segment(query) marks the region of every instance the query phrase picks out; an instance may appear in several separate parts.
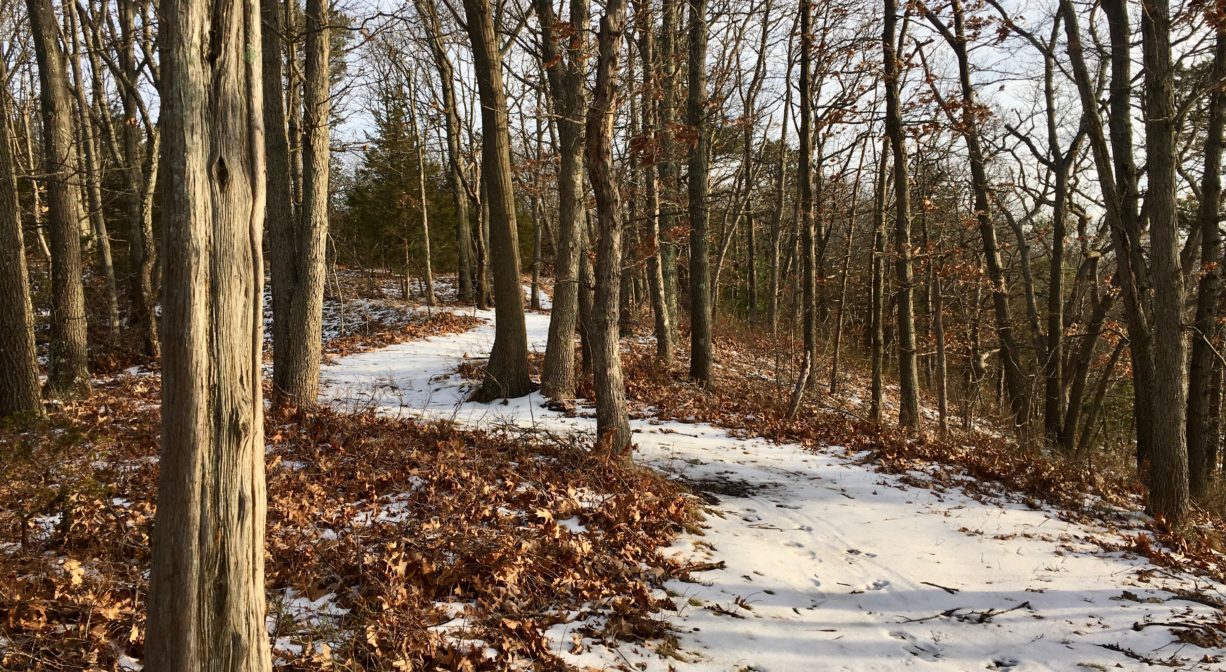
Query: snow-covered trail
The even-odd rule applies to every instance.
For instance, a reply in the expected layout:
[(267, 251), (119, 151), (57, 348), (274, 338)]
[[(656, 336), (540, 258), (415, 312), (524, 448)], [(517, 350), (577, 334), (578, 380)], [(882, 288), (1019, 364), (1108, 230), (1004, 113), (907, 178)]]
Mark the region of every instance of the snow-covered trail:
[[(733, 438), (711, 425), (635, 421), (636, 460), (685, 480), (716, 498), (704, 536), (684, 535), (674, 549), (696, 563), (724, 563), (694, 574), (702, 583), (669, 582), (679, 612), (667, 616), (679, 632), (681, 650), (666, 658), (641, 646), (624, 645), (615, 651), (585, 640), (582, 652), (571, 654), (573, 624), (555, 626), (549, 633), (559, 654), (579, 666), (600, 668), (643, 664), (640, 669), (725, 670), (886, 670), (912, 666), (935, 670), (1009, 669), (1014, 670), (1142, 669), (1148, 666), (1110, 646), (1152, 659), (1176, 657), (1185, 669), (1226, 669), (1211, 658), (1223, 654), (1177, 642), (1169, 627), (1136, 627), (1147, 622), (1178, 622), (1212, 615), (1212, 608), (1176, 598), (1170, 590), (1196, 586), (1196, 580), (1159, 570), (1138, 577), (1146, 562), (1105, 551), (1082, 538), (1108, 532), (1062, 521), (1053, 512), (1012, 504), (981, 504), (952, 488), (945, 493), (903, 485), (898, 479), (857, 464), (837, 449), (818, 454), (796, 446)], [(471, 427), (512, 423), (556, 432), (593, 431), (594, 418), (569, 418), (543, 408), (539, 395), (490, 405), (463, 402), (467, 384), (452, 372), (465, 356), (484, 357), (493, 341), (492, 323), (465, 333), (410, 342), (339, 359), (324, 370), (325, 396), (338, 406), (433, 418), (452, 418)], [(543, 350), (549, 315), (527, 313), (531, 347)], [(1222, 585), (1208, 586), (1221, 597)]]

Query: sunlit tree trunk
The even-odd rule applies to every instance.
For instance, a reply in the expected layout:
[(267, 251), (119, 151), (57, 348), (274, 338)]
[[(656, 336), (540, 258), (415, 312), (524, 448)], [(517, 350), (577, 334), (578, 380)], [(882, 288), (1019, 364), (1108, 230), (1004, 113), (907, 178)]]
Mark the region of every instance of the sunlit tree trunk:
[(145, 649), (146, 669), (158, 671), (266, 672), (272, 668), (265, 620), (264, 535), (266, 508), (261, 377), (263, 269), (261, 247), (265, 204), (259, 8), (255, 0), (162, 1), (160, 25), (165, 166), (163, 221), (165, 242), (163, 307), (166, 332), (163, 355), (162, 442)]
[(71, 105), (63, 52), (57, 40), (58, 28), (50, 0), (27, 0), (40, 81), (48, 213), (47, 221), (52, 255), (51, 274), (51, 327), (46, 394), (53, 398), (71, 398), (88, 396), (91, 386), (87, 363), (87, 330), (81, 260), (80, 226), (85, 217), (76, 184), (81, 172), (73, 149), (74, 135)]
[(520, 285), (520, 269), (514, 192), (511, 176), (510, 137), (502, 75), (502, 59), (493, 21), (493, 9), (487, 0), (464, 0), (467, 29), (472, 45), (482, 113), (482, 177), (486, 190), (484, 201), (488, 207), (492, 267), (495, 291), (496, 331), (484, 381), (477, 397), (484, 400), (524, 396), (534, 388), (528, 370), (528, 355), (522, 292)]

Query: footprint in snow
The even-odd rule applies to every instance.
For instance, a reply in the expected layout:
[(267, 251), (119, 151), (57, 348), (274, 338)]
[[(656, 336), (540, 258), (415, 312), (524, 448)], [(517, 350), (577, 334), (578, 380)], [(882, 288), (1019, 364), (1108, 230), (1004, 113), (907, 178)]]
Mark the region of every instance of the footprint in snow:
[(909, 633), (902, 631), (891, 631), (890, 635), (905, 642), (903, 649), (912, 655), (928, 661), (935, 661), (941, 659), (944, 649), (934, 642), (923, 642)]

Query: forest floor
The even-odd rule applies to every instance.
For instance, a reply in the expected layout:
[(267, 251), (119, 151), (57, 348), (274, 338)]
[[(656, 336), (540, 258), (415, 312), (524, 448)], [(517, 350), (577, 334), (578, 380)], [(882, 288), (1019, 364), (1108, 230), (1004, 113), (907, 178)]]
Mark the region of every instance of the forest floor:
[[(767, 418), (740, 417), (723, 428), (688, 418), (662, 420), (654, 407), (639, 404), (634, 413), (635, 461), (690, 486), (706, 503), (706, 518), (699, 532), (680, 535), (667, 550), (692, 570), (687, 580), (669, 579), (662, 584), (677, 611), (664, 614), (677, 639), (624, 645), (583, 636), (586, 620), (606, 618), (600, 609), (579, 614), (545, 631), (557, 656), (580, 668), (720, 670), (882, 670), (914, 665), (941, 670), (1002, 669), (1021, 670), (1142, 668), (1152, 665), (1189, 669), (1226, 669), (1223, 650), (1225, 588), (1216, 580), (1150, 562), (1147, 554), (1170, 566), (1180, 553), (1153, 551), (1141, 514), (1100, 501), (1092, 506), (1107, 515), (1077, 515), (1006, 487), (987, 487), (972, 477), (920, 459), (888, 468), (864, 450), (769, 441), (743, 429)], [(590, 408), (552, 408), (538, 395), (487, 405), (467, 401), (474, 360), (488, 353), (493, 337), (492, 314), (466, 312), (486, 322), (463, 333), (397, 345), (338, 359), (324, 370), (325, 396), (340, 408), (374, 410), (383, 415), (454, 421), (466, 427), (511, 428), (552, 436), (592, 435), (595, 420)], [(526, 325), (532, 350), (544, 351), (549, 314), (529, 312)]]
[[(862, 381), (846, 375), (842, 395), (813, 397), (798, 420), (784, 418), (788, 374), (759, 341), (719, 336), (714, 391), (686, 383), (683, 365), (658, 366), (650, 337), (623, 340), (635, 443), (634, 466), (591, 452), (595, 419), (589, 403), (555, 405), (537, 395), (488, 405), (466, 401), (493, 340), (493, 313), (444, 305), (430, 310), (401, 303), (394, 277), (342, 277), (351, 300), (326, 304), (324, 394), (331, 411), (267, 415), (269, 628), (276, 662), (281, 669), (884, 670), (912, 666), (936, 670), (1226, 669), (1226, 593), (1219, 521), (1199, 512), (1191, 536), (1174, 536), (1140, 512), (1142, 493), (1131, 481), (1090, 465), (1019, 450), (998, 436), (906, 437), (863, 421)], [(0, 670), (139, 670), (143, 641), (143, 605), (157, 474), (158, 371), (134, 367), (97, 376), (91, 401), (51, 406), (47, 418), (0, 424)], [(549, 314), (527, 312), (531, 350), (543, 353)], [(440, 299), (455, 298), (443, 282)]]

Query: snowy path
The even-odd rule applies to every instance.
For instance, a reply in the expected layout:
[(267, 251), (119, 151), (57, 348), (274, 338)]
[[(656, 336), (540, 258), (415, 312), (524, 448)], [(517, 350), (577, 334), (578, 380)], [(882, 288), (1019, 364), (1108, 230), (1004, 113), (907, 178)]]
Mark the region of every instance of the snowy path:
[[(631, 644), (614, 651), (595, 644), (572, 656), (569, 626), (557, 626), (549, 632), (560, 655), (581, 667), (601, 668), (642, 663), (645, 670), (887, 670), (910, 666), (934, 670), (993, 670), (1150, 669), (1112, 646), (1155, 660), (1175, 656), (1185, 669), (1226, 669), (1226, 664), (1204, 657), (1224, 655), (1178, 642), (1167, 627), (1134, 628), (1134, 623), (1181, 621), (1212, 614), (1211, 608), (1178, 599), (1166, 589), (1193, 588), (1194, 580), (1157, 570), (1143, 583), (1137, 573), (1146, 563), (1104, 551), (1081, 538), (1107, 532), (1061, 521), (1051, 511), (1035, 511), (1019, 504), (982, 504), (960, 494), (909, 487), (850, 460), (837, 449), (820, 455), (794, 446), (731, 438), (717, 427), (649, 421), (635, 421), (636, 460), (686, 480), (717, 498), (704, 536), (684, 535), (675, 548), (695, 562), (724, 562), (724, 567), (693, 574), (704, 583), (669, 583), (678, 611), (668, 616), (680, 633), (680, 651), (668, 659)], [(466, 383), (451, 373), (465, 356), (484, 357), (493, 341), (492, 324), (466, 333), (411, 342), (340, 359), (324, 369), (326, 396), (339, 406), (434, 418), (453, 418), (469, 426), (515, 423), (559, 432), (593, 430), (594, 418), (567, 418), (543, 408), (540, 396), (487, 405), (463, 402)], [(549, 315), (527, 313), (531, 347), (543, 350)], [(1222, 585), (1210, 589), (1222, 597)]]

